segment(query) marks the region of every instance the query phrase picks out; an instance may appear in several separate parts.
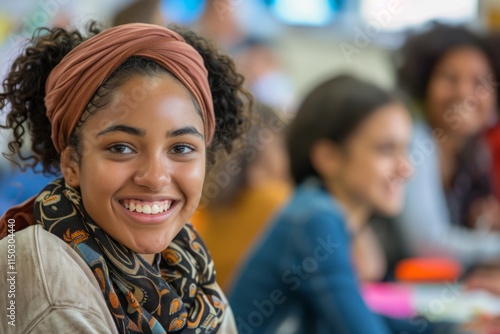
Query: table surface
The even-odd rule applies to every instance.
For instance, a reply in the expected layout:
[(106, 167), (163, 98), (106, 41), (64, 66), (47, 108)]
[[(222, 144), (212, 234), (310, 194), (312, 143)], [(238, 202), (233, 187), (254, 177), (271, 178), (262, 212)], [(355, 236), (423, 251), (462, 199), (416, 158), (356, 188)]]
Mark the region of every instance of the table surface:
[(473, 291), (465, 290), (462, 285), (450, 282), (442, 284), (417, 284), (395, 283), (367, 283), (362, 286), (362, 293), (366, 303), (375, 312), (389, 316), (400, 318), (405, 317), (410, 317), (416, 314), (421, 314), (434, 321), (445, 320), (460, 322), (472, 320), (480, 316), (491, 316), (500, 315), (500, 296), (495, 296), (484, 291)]

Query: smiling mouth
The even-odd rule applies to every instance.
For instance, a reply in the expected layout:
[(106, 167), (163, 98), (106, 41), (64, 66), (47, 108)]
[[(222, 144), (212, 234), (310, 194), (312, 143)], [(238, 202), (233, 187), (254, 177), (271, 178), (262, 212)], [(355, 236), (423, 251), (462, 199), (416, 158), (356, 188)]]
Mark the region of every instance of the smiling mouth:
[(162, 213), (168, 211), (174, 202), (175, 201), (169, 200), (158, 201), (150, 202), (142, 201), (140, 200), (128, 199), (126, 200), (121, 200), (120, 203), (124, 208), (131, 212), (135, 212), (149, 215), (153, 215)]

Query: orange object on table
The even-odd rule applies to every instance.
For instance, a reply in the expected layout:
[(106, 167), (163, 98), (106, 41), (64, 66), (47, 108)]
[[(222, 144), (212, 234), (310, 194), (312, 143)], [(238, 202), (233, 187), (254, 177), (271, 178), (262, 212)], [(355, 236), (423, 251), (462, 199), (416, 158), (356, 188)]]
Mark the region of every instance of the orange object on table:
[(395, 276), (397, 280), (409, 282), (420, 282), (429, 283), (433, 282), (454, 281), (458, 279), (462, 271), (460, 263), (453, 259), (447, 258), (409, 258), (399, 262), (395, 270)]

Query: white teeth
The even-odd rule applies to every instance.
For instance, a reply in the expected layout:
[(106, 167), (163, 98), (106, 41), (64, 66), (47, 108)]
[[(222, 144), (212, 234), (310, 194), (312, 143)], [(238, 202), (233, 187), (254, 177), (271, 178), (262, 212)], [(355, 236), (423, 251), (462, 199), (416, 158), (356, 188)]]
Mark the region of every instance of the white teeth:
[(171, 204), (172, 206), (172, 201), (168, 200), (161, 201), (152, 203), (153, 204), (147, 204), (141, 201), (135, 200), (126, 200), (122, 202), (123, 206), (130, 211), (135, 212), (146, 214), (156, 214), (164, 212), (170, 209)]
[(146, 204), (144, 204), (142, 209), (142, 213), (146, 214), (150, 214), (152, 213), (152, 209), (150, 205)]

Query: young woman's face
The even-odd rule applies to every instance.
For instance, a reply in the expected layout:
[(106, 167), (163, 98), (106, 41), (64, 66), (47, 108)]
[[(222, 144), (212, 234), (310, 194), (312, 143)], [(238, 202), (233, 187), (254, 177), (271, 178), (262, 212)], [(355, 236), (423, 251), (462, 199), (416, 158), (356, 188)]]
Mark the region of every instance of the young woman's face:
[(410, 172), (406, 158), (408, 145), (411, 132), (411, 120), (408, 112), (400, 103), (395, 103), (384, 106), (377, 110), (363, 122), (346, 143), (343, 152), (339, 172), (336, 178), (344, 194), (349, 197), (350, 202), (388, 215), (398, 214), (403, 202), (403, 184)]
[(426, 110), (429, 121), (433, 127), (441, 128), (449, 133), (464, 137), (473, 135), (484, 129), (494, 114), (496, 103), (496, 91), (491, 80), (495, 80), (492, 69), (485, 54), (476, 48), (468, 47), (461, 47), (449, 51), (436, 66), (432, 74), (427, 87)]
[(77, 184), (80, 188), (85, 209), (94, 221), (109, 235), (122, 244), (139, 254), (154, 254), (163, 251), (191, 216), (199, 202), (205, 174), (205, 155), (204, 124), (188, 92), (178, 81), (167, 75), (156, 77), (135, 76), (116, 90), (111, 103), (86, 121), (82, 126), (81, 139), (83, 146), (82, 157), (76, 171)]

